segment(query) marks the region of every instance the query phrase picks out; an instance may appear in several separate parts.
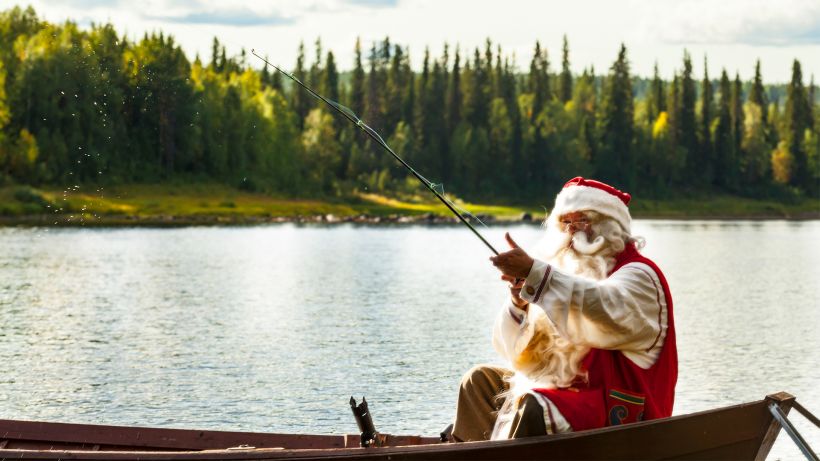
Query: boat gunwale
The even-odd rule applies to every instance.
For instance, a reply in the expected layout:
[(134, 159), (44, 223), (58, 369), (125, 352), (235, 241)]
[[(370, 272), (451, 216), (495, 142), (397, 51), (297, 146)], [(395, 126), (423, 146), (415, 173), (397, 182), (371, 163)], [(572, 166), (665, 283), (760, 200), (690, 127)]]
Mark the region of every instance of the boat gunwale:
[[(594, 436), (602, 436), (623, 431), (632, 431), (653, 426), (681, 423), (711, 414), (736, 412), (759, 407), (764, 408), (772, 400), (788, 411), (795, 398), (787, 393), (781, 392), (757, 401), (743, 403), (681, 415), (629, 424), (554, 435), (548, 435), (509, 440), (465, 442), (461, 443), (434, 443), (364, 448), (357, 447), (301, 448), (265, 447), (249, 449), (217, 449), (170, 451), (151, 451), (129, 450), (125, 451), (0, 449), (0, 458), (18, 457), (23, 459), (38, 455), (48, 459), (79, 457), (83, 459), (131, 459), (135, 458), (157, 460), (188, 459), (262, 459), (285, 458), (293, 459), (308, 458), (318, 458), (377, 457), (391, 455), (433, 453), (444, 455), (449, 453), (465, 455), (476, 451), (533, 447), (541, 445), (551, 445), (565, 440)], [(779, 430), (779, 426), (775, 429), (770, 417), (765, 433), (741, 434), (725, 441), (731, 443), (760, 439), (760, 444), (755, 459), (765, 459)], [(134, 430), (154, 429), (158, 431), (238, 434), (226, 431), (199, 431), (182, 429), (138, 428), (127, 426), (79, 425), (88, 428), (124, 428)], [(306, 437), (340, 438), (351, 436), (329, 435), (239, 433), (289, 437), (293, 438)], [(0, 428), (3, 423), (14, 420), (0, 420)], [(64, 423), (41, 423), (51, 425)]]

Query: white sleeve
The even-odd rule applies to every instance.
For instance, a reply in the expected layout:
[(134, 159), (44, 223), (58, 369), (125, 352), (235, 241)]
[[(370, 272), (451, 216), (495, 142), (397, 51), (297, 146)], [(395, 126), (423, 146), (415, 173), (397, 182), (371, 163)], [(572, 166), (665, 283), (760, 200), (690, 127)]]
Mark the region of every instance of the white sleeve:
[(667, 329), (667, 311), (665, 297), (656, 273), (644, 263), (629, 263), (604, 280), (592, 280), (564, 273), (550, 265), (536, 260), (521, 292), (521, 297), (544, 310), (562, 335), (574, 343), (600, 349), (619, 350), (639, 366), (647, 368), (653, 364), (659, 355)]
[(514, 361), (526, 347), (533, 335), (533, 328), (532, 324), (528, 319), (528, 312), (516, 307), (509, 299), (501, 308), (495, 322), (493, 333), (493, 345), (497, 352), (504, 358), (510, 362)]

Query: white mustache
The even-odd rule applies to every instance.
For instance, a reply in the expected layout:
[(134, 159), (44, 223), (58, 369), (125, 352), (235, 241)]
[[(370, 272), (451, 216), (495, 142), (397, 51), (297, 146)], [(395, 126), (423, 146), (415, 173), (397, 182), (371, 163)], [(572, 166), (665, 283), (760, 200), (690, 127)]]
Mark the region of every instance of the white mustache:
[(606, 245), (606, 241), (604, 237), (599, 235), (590, 243), (585, 232), (580, 231), (573, 234), (571, 241), (572, 241), (572, 248), (581, 254), (588, 255), (592, 255), (597, 253)]

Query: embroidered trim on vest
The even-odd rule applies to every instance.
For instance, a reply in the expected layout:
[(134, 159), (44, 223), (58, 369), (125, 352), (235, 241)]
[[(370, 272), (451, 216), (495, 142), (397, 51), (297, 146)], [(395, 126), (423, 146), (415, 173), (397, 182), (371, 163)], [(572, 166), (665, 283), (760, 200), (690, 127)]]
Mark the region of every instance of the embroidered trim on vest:
[(643, 405), (645, 402), (645, 397), (638, 396), (629, 394), (625, 392), (612, 389), (609, 392), (609, 396), (616, 399), (632, 404), (637, 405)]
[(539, 286), (533, 299), (533, 302), (538, 302), (541, 296), (543, 289), (545, 286), (550, 274), (552, 269), (551, 265), (547, 265), (544, 276)]

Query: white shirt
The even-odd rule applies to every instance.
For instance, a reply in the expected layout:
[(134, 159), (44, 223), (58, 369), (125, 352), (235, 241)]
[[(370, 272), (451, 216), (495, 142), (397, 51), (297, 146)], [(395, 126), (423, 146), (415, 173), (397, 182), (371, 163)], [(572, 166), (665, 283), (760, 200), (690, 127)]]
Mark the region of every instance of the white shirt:
[[(575, 344), (601, 349), (618, 350), (637, 365), (645, 369), (651, 367), (659, 356), (667, 331), (667, 304), (660, 280), (652, 268), (643, 263), (635, 262), (625, 265), (604, 280), (594, 280), (567, 274), (544, 262), (536, 260), (533, 265), (521, 291), (521, 298), (531, 303), (530, 309), (536, 306), (545, 312), (560, 334)], [(493, 343), (499, 353), (510, 361), (523, 351), (532, 337), (532, 324), (528, 319), (528, 312), (518, 308), (508, 301), (502, 309), (494, 327)]]

